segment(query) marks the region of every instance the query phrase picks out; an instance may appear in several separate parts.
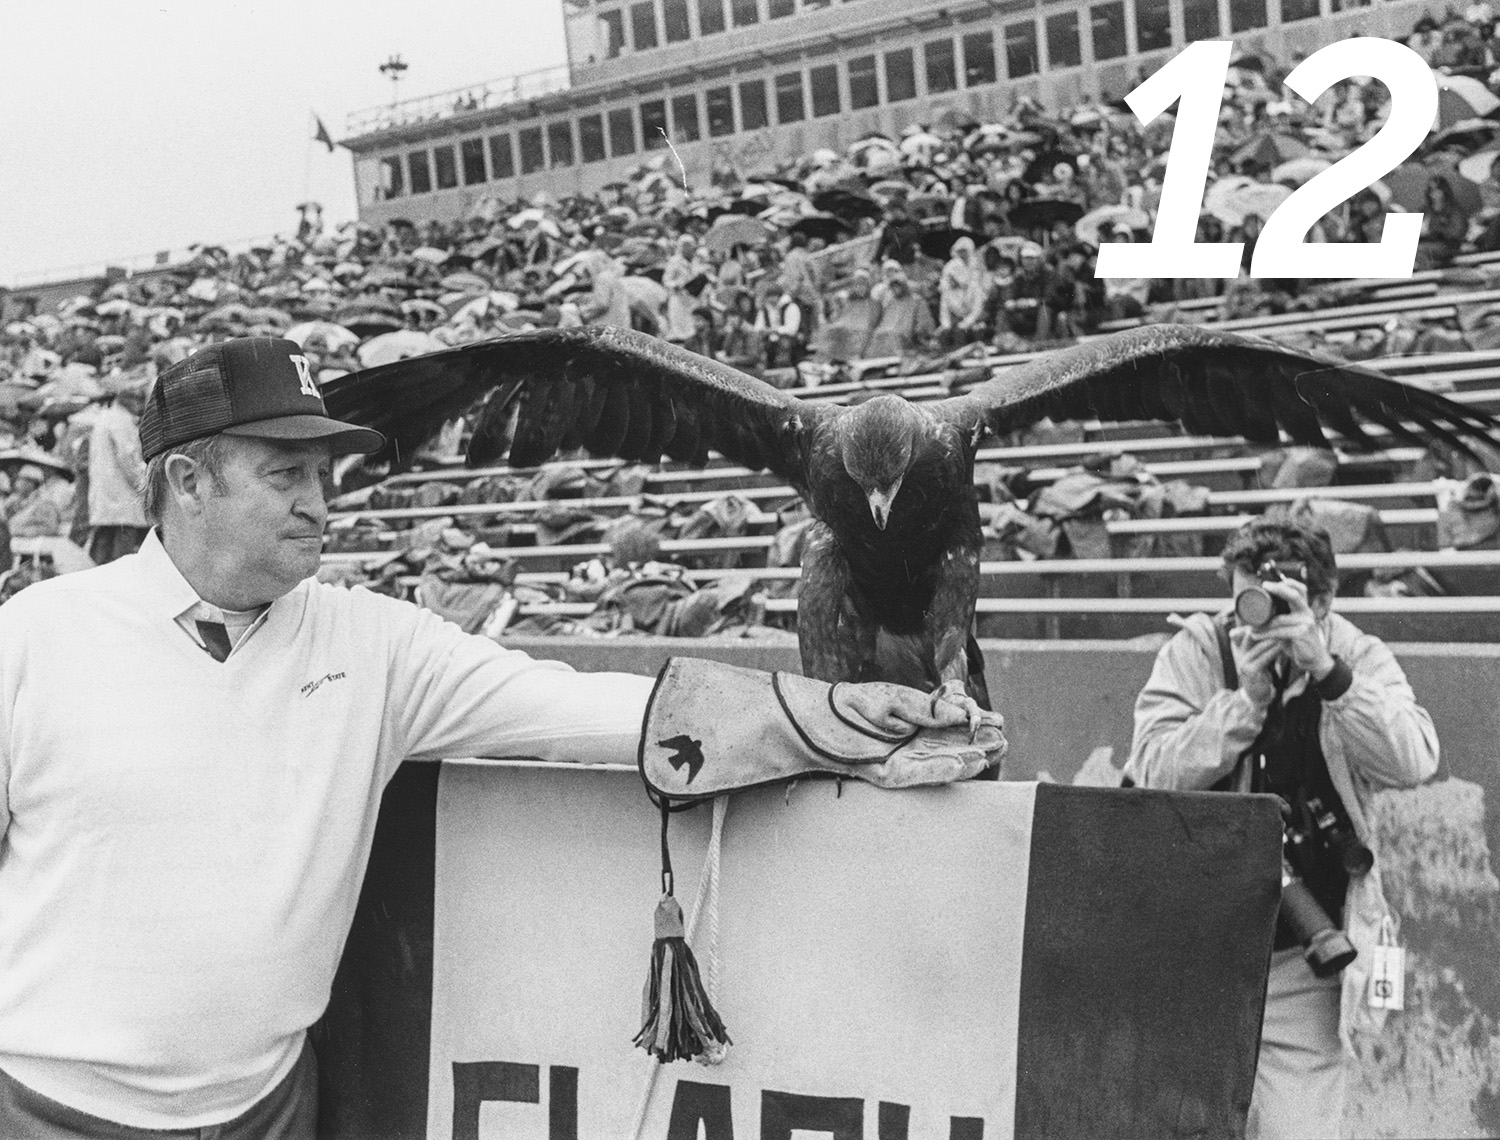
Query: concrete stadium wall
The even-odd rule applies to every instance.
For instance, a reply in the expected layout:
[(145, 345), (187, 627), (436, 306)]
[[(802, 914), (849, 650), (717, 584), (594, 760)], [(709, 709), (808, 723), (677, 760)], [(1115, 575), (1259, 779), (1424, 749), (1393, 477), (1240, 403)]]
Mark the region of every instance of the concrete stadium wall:
[[(1408, 958), (1406, 1011), (1394, 1016), (1380, 1040), (1362, 1044), (1346, 1110), (1345, 1135), (1364, 1137), (1475, 1137), (1500, 1135), (1500, 886), (1492, 867), (1491, 852), (1500, 849), (1500, 813), (1486, 810), (1486, 800), (1500, 803), (1500, 645), (1392, 644), (1419, 699), (1434, 717), (1443, 751), (1439, 776), (1419, 789), (1378, 794), (1373, 813), (1387, 894), (1400, 917)], [(1006, 719), (1011, 749), (1005, 765), (1006, 778), (1074, 782), (1085, 759), (1099, 746), (1113, 747), (1116, 766), (1129, 754), (1134, 698), (1148, 676), (1161, 637), (1148, 643), (983, 641), (990, 690)], [(609, 670), (654, 674), (671, 654), (690, 654), (757, 668), (800, 670), (792, 639), (770, 641), (643, 638), (573, 639), (513, 638), (505, 644), (588, 671)]]

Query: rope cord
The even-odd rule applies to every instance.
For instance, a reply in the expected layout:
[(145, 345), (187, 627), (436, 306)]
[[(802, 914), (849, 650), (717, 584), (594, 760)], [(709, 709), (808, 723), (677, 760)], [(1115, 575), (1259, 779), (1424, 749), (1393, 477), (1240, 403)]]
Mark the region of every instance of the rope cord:
[[(723, 826), (729, 799), (728, 795), (719, 795), (713, 801), (713, 819), (705, 860), (692, 906), (685, 918), (685, 936), (690, 945), (693, 941), (699, 918), (707, 905), (709, 926), (705, 960), (703, 966), (705, 989), (711, 1001), (717, 1005), (720, 974), (719, 949), (719, 879)], [(648, 1058), (649, 1065), (641, 1095), (629, 1134), (632, 1140), (641, 1140), (648, 1109), (662, 1065), (661, 1060), (653, 1055)], [(663, 810), (663, 856), (666, 863), (666, 822), (669, 814)]]

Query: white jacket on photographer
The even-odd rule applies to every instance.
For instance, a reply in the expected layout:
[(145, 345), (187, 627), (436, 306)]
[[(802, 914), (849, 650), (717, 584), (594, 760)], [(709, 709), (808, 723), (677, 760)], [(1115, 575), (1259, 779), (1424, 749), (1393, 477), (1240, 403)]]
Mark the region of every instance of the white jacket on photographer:
[[(1150, 679), (1136, 701), (1134, 739), (1125, 772), (1138, 786), (1170, 790), (1204, 790), (1231, 772), (1260, 731), (1264, 716), (1241, 690), (1228, 689), (1213, 617), (1202, 613), (1173, 621), (1181, 628), (1158, 655)], [(1389, 647), (1332, 612), (1321, 623), (1330, 652), (1351, 666), (1354, 680), (1342, 695), (1323, 702), (1319, 736), (1328, 771), (1360, 840), (1374, 850), (1368, 813), (1369, 798), (1378, 789), (1412, 787), (1436, 774), (1440, 748), (1429, 713), (1421, 707)], [(1347, 1048), (1354, 1032), (1380, 1029), (1386, 1011), (1372, 1009), (1367, 1002), (1368, 971), (1384, 920), (1390, 913), (1381, 889), (1379, 852), (1369, 874), (1351, 877), (1345, 905), (1344, 928), (1360, 955), (1343, 971), (1340, 1007), (1340, 1035)], [(1309, 683), (1306, 674), (1293, 678), (1283, 699), (1301, 694)], [(1249, 791), (1250, 766), (1241, 765), (1234, 789)]]

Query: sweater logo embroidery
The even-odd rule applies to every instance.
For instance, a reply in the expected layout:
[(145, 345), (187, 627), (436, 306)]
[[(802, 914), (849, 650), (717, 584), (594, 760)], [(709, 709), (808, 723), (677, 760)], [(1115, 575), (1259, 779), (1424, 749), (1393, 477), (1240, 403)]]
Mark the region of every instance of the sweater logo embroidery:
[(329, 673), (320, 678), (310, 681), (303, 685), (299, 691), (304, 697), (311, 696), (327, 682), (340, 680), (346, 678), (346, 672), (342, 671), (335, 673)]

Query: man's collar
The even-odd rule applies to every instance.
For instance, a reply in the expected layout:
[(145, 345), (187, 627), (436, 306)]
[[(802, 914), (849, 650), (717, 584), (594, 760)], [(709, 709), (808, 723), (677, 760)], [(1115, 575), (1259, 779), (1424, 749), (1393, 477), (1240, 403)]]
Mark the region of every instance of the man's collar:
[(157, 529), (153, 527), (148, 533), (139, 550), (138, 568), (142, 575), (146, 589), (147, 601), (162, 617), (175, 621), (194, 610), (192, 616), (197, 619), (224, 621), (223, 611), (201, 599), (176, 565), (162, 543)]
[(201, 600), (172, 560), (161, 541), (157, 529), (153, 527), (148, 533), (140, 548), (138, 565), (146, 591), (147, 603), (167, 619), (175, 621), (178, 617), (198, 604)]

